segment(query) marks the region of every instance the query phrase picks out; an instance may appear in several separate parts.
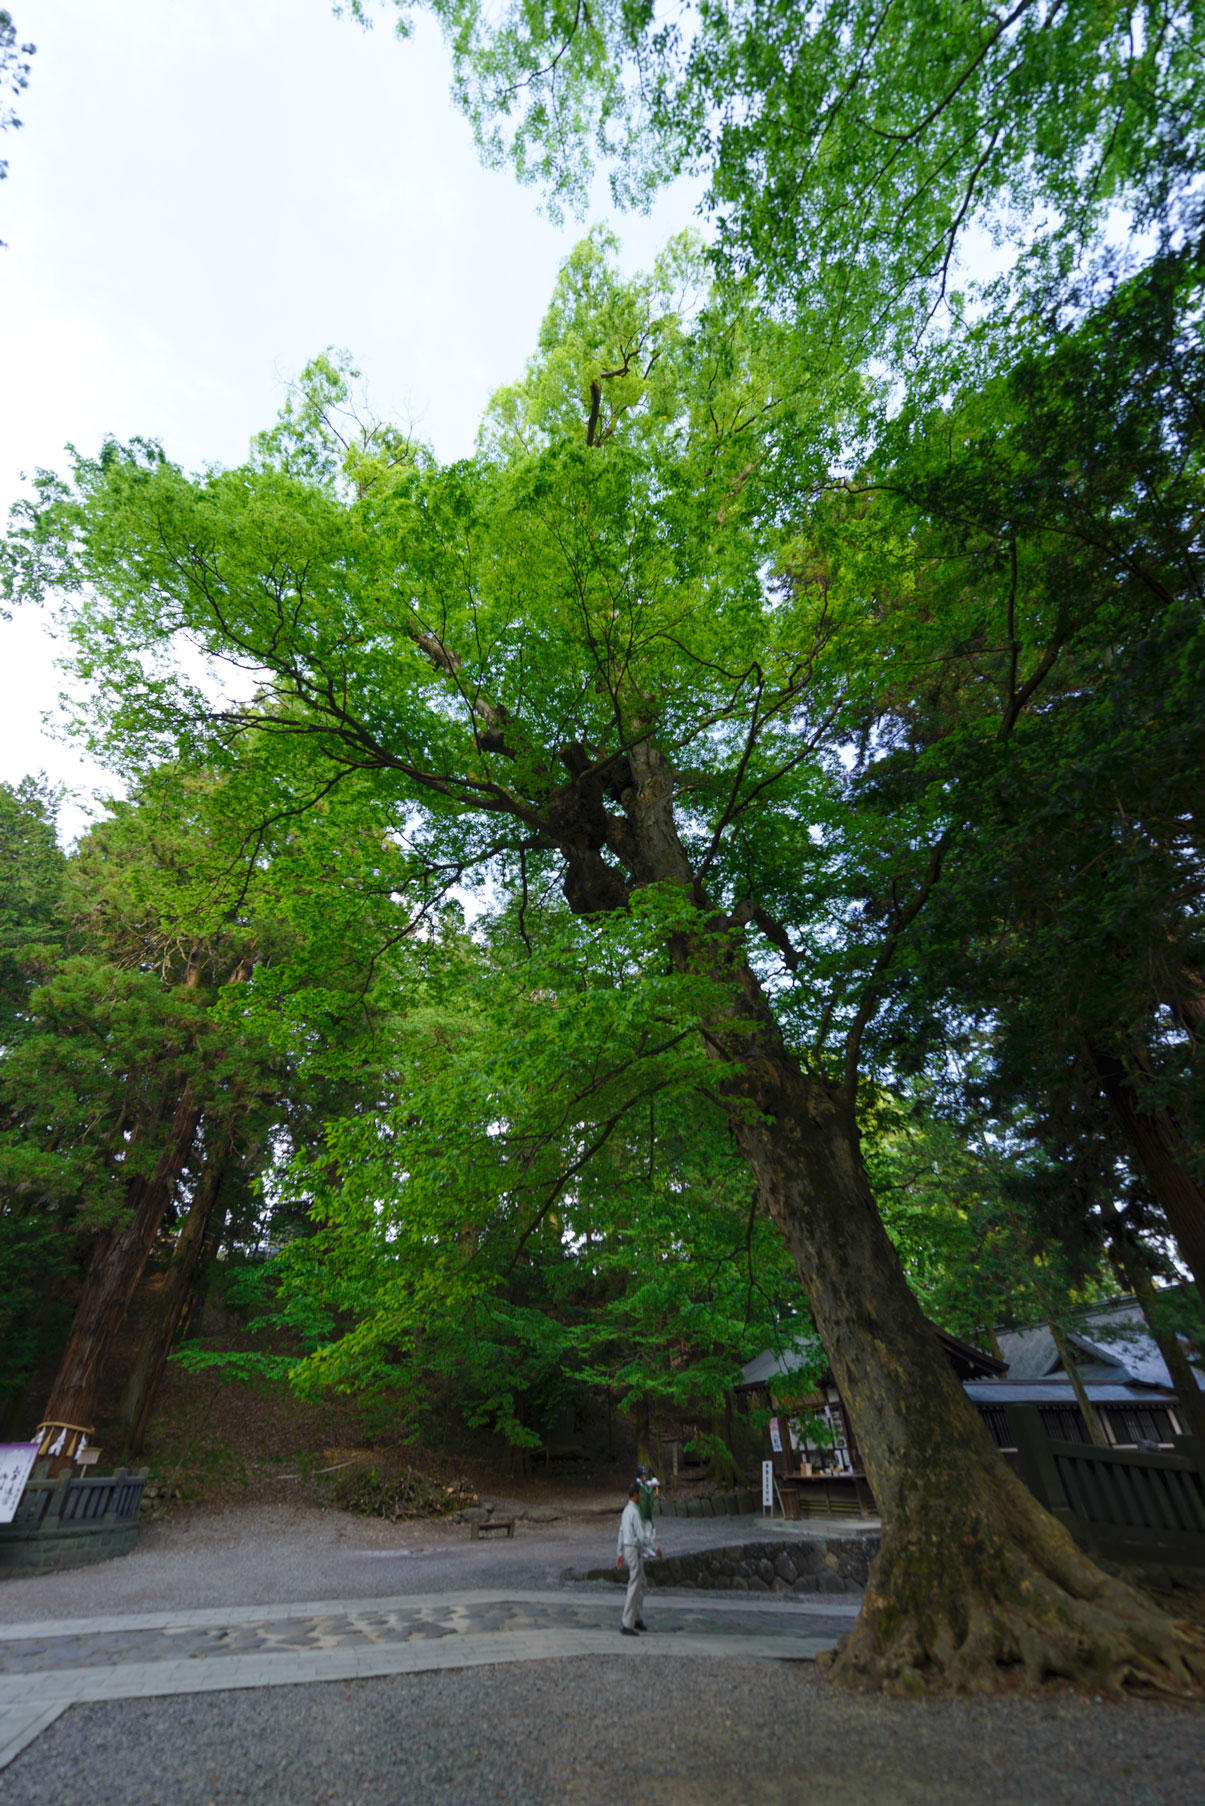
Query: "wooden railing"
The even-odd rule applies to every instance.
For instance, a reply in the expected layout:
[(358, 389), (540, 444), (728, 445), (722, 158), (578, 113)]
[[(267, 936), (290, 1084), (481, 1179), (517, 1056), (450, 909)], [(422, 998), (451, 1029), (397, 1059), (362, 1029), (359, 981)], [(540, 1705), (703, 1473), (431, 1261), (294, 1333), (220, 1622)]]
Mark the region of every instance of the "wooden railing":
[(1205, 1452), (1189, 1438), (1177, 1438), (1175, 1453), (1112, 1448), (1049, 1439), (1034, 1405), (1005, 1406), (1020, 1475), (1042, 1503), (1071, 1530), (1078, 1540), (1106, 1556), (1163, 1564), (1205, 1567)]
[(64, 1476), (58, 1479), (34, 1479), (28, 1482), (13, 1519), (13, 1529), (30, 1532), (103, 1523), (108, 1527), (137, 1521), (148, 1470), (130, 1471), (123, 1468), (111, 1475)]

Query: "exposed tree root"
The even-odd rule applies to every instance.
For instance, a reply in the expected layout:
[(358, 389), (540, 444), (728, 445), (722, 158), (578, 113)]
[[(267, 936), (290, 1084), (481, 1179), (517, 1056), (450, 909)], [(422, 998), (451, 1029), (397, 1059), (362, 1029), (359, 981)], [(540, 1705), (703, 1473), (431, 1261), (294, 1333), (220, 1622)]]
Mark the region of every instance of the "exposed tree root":
[(890, 1533), (875, 1564), (859, 1620), (828, 1665), (834, 1682), (849, 1687), (910, 1694), (946, 1687), (971, 1692), (1037, 1687), (1053, 1677), (1112, 1696), (1131, 1690), (1184, 1698), (1205, 1693), (1205, 1640), (1189, 1625), (1175, 1622), (1144, 1594), (1101, 1571), (1010, 1474), (994, 1510), (948, 1508), (939, 1527)]

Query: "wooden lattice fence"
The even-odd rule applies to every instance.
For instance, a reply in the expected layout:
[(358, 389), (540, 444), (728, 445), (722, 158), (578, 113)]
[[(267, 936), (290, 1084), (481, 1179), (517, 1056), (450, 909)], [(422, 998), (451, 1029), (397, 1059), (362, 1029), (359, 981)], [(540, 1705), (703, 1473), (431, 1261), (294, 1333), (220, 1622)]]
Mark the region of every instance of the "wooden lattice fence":
[(1050, 1439), (1035, 1405), (1005, 1406), (1020, 1475), (1043, 1504), (1066, 1524), (1078, 1541), (1105, 1557), (1173, 1568), (1205, 1569), (1205, 1483), (1201, 1448), (1189, 1438), (1178, 1438), (1174, 1453), (1094, 1446), (1090, 1444)]

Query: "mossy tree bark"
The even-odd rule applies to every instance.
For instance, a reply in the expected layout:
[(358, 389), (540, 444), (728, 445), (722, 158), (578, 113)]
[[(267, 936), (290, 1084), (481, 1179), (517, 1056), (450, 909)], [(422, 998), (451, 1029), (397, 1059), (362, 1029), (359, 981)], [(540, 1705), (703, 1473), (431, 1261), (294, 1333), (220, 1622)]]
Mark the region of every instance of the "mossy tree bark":
[(765, 1065), (755, 1080), (761, 1119), (742, 1122), (737, 1131), (764, 1200), (786, 1237), (858, 1437), (883, 1519), (883, 1541), (857, 1625), (835, 1659), (833, 1674), (847, 1684), (915, 1692), (936, 1681), (976, 1690), (1060, 1676), (1112, 1692), (1131, 1684), (1183, 1691), (1205, 1679), (1205, 1654), (1144, 1597), (1100, 1571), (1006, 1467), (950, 1369), (906, 1281), (867, 1188), (855, 1124), (843, 1099), (792, 1072), (790, 1055)]
[[(1103, 1573), (1008, 1470), (958, 1382), (918, 1305), (873, 1200), (863, 1165), (852, 1099), (847, 1090), (806, 1071), (786, 1044), (759, 980), (744, 955), (740, 921), (715, 915), (706, 934), (674, 936), (670, 954), (682, 970), (703, 966), (722, 983), (730, 1001), (704, 1033), (724, 1071), (733, 1133), (753, 1177), (760, 1200), (784, 1236), (850, 1415), (883, 1518), (883, 1540), (857, 1624), (832, 1664), (834, 1677), (847, 1685), (917, 1691), (936, 1683), (981, 1690), (1061, 1676), (1111, 1692), (1133, 1684), (1183, 1693), (1205, 1682), (1205, 1651), (1137, 1591)], [(630, 755), (630, 783), (620, 791), (627, 821), (611, 838), (635, 885), (656, 881), (678, 883), (704, 911), (708, 904), (675, 828), (672, 771), (647, 742)], [(601, 875), (592, 849), (565, 885), (575, 907), (613, 908), (614, 871)]]

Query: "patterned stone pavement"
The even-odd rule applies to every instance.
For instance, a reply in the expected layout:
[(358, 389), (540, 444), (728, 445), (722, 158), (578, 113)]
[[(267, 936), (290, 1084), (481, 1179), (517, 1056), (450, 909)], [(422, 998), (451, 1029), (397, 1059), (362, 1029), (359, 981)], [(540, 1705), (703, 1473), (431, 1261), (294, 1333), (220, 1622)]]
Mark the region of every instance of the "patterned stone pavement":
[[(260, 1620), (224, 1626), (175, 1625), (14, 1636), (10, 1631), (0, 1642), (0, 1675), (28, 1674), (56, 1669), (268, 1653), (362, 1649), (434, 1638), (517, 1631), (574, 1629), (615, 1630), (619, 1600), (612, 1598), (595, 1603), (499, 1600), (397, 1606), (387, 1610), (350, 1608), (322, 1615), (266, 1615)], [(794, 1614), (755, 1608), (709, 1610), (705, 1605), (659, 1612), (649, 1604), (659, 1634), (757, 1635), (791, 1638), (799, 1635), (800, 1624)], [(808, 1620), (810, 1634), (816, 1635), (814, 1614)]]
[(287, 1684), (609, 1653), (622, 1649), (634, 1659), (655, 1659), (657, 1653), (809, 1661), (849, 1629), (858, 1602), (781, 1600), (756, 1606), (732, 1600), (652, 1596), (646, 1606), (651, 1634), (618, 1643), (619, 1597), (609, 1588), (604, 1597), (512, 1591), (192, 1611), (8, 1626), (0, 1631), (0, 1769), (72, 1703), (98, 1700)]

